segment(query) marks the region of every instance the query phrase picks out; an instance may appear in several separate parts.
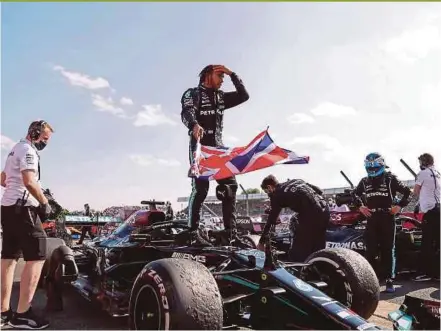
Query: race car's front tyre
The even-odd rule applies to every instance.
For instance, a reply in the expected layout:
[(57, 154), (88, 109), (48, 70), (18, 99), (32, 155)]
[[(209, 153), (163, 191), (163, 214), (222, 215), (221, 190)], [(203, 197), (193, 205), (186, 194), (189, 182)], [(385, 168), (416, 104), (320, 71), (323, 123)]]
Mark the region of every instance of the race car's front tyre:
[(379, 282), (374, 270), (366, 259), (358, 253), (352, 250), (344, 248), (331, 248), (318, 251), (310, 255), (305, 262), (310, 263), (312, 267), (305, 267), (306, 278), (313, 277), (317, 270), (320, 278), (329, 285), (323, 290), (326, 294), (342, 303), (362, 317), (367, 319), (376, 311), (380, 297), (380, 287)]
[(129, 307), (129, 324), (131, 330), (221, 330), (223, 325), (223, 308), (222, 299), (216, 282), (213, 276), (203, 264), (189, 260), (177, 258), (168, 258), (154, 261), (146, 265), (136, 279), (131, 292)]

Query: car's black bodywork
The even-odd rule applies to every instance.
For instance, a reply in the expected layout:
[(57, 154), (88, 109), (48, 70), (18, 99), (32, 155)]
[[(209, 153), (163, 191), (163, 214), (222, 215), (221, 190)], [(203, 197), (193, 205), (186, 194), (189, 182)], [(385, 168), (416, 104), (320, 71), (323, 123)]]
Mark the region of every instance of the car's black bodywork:
[[(328, 283), (324, 282), (319, 270), (311, 264), (285, 264), (276, 260), (269, 249), (266, 253), (253, 249), (247, 249), (229, 246), (198, 247), (186, 245), (186, 236), (187, 222), (174, 221), (165, 223), (158, 211), (150, 211), (148, 218), (160, 221), (149, 225), (138, 227), (136, 217), (122, 225), (109, 237), (94, 240), (72, 250), (62, 247), (55, 250), (45, 272), (49, 309), (62, 309), (61, 284), (67, 281), (88, 300), (98, 303), (113, 316), (129, 315), (129, 303), (134, 294), (132, 289), (134, 284), (151, 264), (164, 259), (177, 258), (196, 261), (208, 268), (215, 279), (222, 297), (223, 307), (223, 326), (239, 325), (262, 329), (274, 328), (285, 329), (379, 329), (346, 307), (351, 305), (352, 296), (331, 290), (340, 286), (331, 284), (333, 278), (327, 277)], [(379, 287), (374, 276), (372, 296), (368, 304), (371, 308), (358, 312), (368, 319), (378, 303)], [(349, 286), (344, 279), (340, 279), (342, 288)], [(330, 298), (326, 293), (334, 293), (337, 297)], [(183, 330), (186, 325), (179, 325)]]

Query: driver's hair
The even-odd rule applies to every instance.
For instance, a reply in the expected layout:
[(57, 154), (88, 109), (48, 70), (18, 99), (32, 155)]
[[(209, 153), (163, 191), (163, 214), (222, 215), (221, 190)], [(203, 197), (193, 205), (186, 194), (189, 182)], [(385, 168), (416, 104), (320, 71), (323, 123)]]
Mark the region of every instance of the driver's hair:
[(199, 83), (202, 84), (205, 80), (206, 76), (212, 72), (213, 70), (214, 65), (207, 65), (207, 66), (203, 68), (199, 75), (200, 79), (199, 78)]
[(271, 175), (266, 176), (263, 180), (261, 184), (261, 188), (264, 189), (271, 185), (271, 186), (275, 186), (280, 183), (279, 182), (275, 176), (271, 174)]

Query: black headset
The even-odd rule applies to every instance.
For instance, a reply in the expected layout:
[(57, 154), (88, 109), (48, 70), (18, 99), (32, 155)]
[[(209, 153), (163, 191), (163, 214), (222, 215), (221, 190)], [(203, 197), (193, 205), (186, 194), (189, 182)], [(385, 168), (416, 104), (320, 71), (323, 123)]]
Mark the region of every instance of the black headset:
[(28, 133), (32, 141), (33, 140), (38, 140), (44, 128), (44, 127), (47, 123), (46, 121), (42, 120), (38, 121), (36, 121), (32, 122), (29, 128)]

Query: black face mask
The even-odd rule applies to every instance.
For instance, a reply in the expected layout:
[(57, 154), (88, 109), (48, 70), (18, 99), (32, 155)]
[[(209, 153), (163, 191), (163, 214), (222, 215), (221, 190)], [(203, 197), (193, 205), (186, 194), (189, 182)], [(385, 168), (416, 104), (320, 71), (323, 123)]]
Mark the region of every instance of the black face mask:
[(38, 142), (34, 143), (35, 148), (40, 151), (44, 149), (46, 147), (47, 143), (43, 141)]

